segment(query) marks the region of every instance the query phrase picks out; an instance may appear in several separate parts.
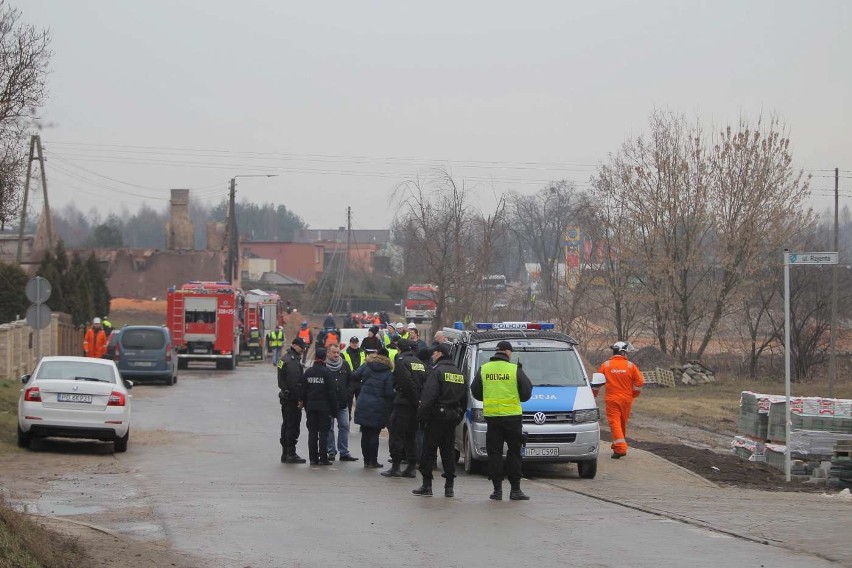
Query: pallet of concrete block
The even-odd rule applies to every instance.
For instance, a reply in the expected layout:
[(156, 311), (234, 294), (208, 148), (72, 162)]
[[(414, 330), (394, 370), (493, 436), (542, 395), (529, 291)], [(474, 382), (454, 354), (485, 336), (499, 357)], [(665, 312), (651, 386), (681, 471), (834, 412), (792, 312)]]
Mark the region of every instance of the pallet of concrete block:
[(662, 387), (669, 387), (673, 388), (676, 386), (674, 373), (670, 369), (657, 368), (653, 370), (642, 373), (646, 385), (654, 385)]
[(776, 395), (772, 395), (757, 393), (750, 391), (743, 391), (741, 394), (738, 424), (738, 434), (741, 435), (764, 441), (769, 439), (768, 433), (769, 421), (769, 412), (772, 402), (784, 401), (784, 397), (780, 397)]
[[(852, 400), (815, 397), (792, 397), (790, 407), (791, 429), (828, 432), (843, 434), (852, 434)], [(781, 396), (770, 401), (769, 416), (769, 439), (776, 441), (786, 440), (786, 399)]]
[(852, 489), (852, 441), (848, 440), (839, 440), (834, 447), (833, 455), (827, 481), (827, 487), (834, 489)]
[[(766, 443), (764, 447), (764, 462), (773, 467), (781, 471), (785, 471), (785, 456), (786, 446), (781, 444)], [(791, 462), (796, 462), (796, 469), (801, 469), (803, 465), (807, 463), (808, 457), (805, 455), (791, 450)], [(806, 473), (802, 470), (795, 473), (805, 474)]]
[(741, 458), (749, 461), (764, 462), (765, 443), (745, 436), (735, 436), (731, 443), (734, 454)]
[(815, 460), (822, 461), (831, 459), (835, 454), (835, 449), (838, 444), (850, 444), (850, 449), (852, 449), (852, 434), (845, 434), (832, 432), (803, 430), (792, 430), (790, 434), (790, 442), (791, 450), (805, 456), (810, 460)]
[(691, 361), (683, 365), (677, 367), (673, 367), (672, 370), (681, 383), (685, 385), (699, 385), (709, 383), (715, 380), (713, 371), (697, 361)]

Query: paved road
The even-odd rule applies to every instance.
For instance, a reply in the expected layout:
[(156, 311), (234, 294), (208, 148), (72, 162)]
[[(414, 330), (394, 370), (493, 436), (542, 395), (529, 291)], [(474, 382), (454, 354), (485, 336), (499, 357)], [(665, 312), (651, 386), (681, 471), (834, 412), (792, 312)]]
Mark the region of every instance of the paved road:
[[(623, 491), (616, 474), (603, 472), (596, 480), (580, 480), (572, 468), (549, 468), (544, 479), (525, 483), (532, 502), (489, 502), (490, 483), (484, 477), (459, 475), (455, 499), (413, 497), (409, 491), (418, 484), (416, 480), (388, 480), (354, 462), (325, 467), (280, 464), (278, 434), (280, 415), (274, 371), (270, 363), (239, 366), (236, 372), (183, 371), (176, 387), (140, 386), (134, 389), (134, 428), (128, 453), (116, 457), (127, 468), (101, 482), (105, 489), (87, 500), (88, 506), (119, 508), (107, 527), (139, 538), (166, 539), (179, 550), (208, 558), (208, 567), (347, 566), (514, 566), (663, 567), (773, 566), (818, 568), (837, 565), (815, 556), (765, 545), (634, 508), (623, 507), (575, 491), (605, 491), (607, 482)], [(71, 502), (64, 509), (61, 496), (69, 494), (58, 481), (46, 497), (58, 514), (83, 512)], [(350, 445), (354, 455), (360, 456), (359, 434), (354, 431)], [(690, 483), (690, 476), (674, 468), (676, 483)], [(307, 456), (304, 428), (299, 453)], [(386, 440), (382, 440), (381, 460), (387, 458)]]

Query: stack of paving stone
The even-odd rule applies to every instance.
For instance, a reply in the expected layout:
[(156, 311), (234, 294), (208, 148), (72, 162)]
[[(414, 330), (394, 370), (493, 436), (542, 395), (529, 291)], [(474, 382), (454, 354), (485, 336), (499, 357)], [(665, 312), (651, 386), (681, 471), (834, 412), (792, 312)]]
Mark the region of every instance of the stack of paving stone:
[(827, 486), (832, 489), (852, 489), (852, 440), (842, 440), (837, 442), (834, 448), (834, 455), (831, 459), (831, 467), (828, 475)]
[(731, 444), (734, 454), (743, 459), (750, 461), (761, 462), (765, 461), (765, 444), (745, 436), (736, 436)]
[(768, 431), (769, 429), (769, 412), (770, 406), (773, 401), (779, 401), (783, 402), (784, 398), (773, 395), (761, 394), (748, 391), (743, 391), (741, 395), (738, 428), (739, 435), (750, 437), (756, 440), (765, 441), (769, 439)]
[(693, 361), (677, 367), (673, 367), (672, 370), (679, 379), (682, 384), (687, 385), (699, 385), (716, 381), (712, 370), (702, 365), (701, 362)]

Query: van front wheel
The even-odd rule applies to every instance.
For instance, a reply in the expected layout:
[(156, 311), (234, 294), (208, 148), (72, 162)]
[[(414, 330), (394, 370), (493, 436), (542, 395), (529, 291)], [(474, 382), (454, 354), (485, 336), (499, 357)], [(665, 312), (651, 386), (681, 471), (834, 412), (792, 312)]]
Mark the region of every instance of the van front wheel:
[(481, 463), (474, 459), (470, 445), (470, 439), (467, 430), (465, 430), (463, 438), (464, 460), (464, 469), (467, 474), (475, 475), (481, 472), (482, 468)]
[(596, 475), (597, 469), (597, 459), (593, 460), (586, 460), (577, 462), (578, 466), (578, 472), (580, 477), (584, 479), (594, 479)]

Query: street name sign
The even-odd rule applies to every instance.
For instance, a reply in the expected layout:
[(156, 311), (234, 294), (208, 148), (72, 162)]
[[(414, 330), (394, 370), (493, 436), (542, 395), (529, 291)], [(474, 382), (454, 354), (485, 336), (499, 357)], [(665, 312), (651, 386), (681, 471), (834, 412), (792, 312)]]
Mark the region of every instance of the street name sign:
[(838, 252), (790, 252), (785, 254), (787, 254), (788, 264), (795, 265), (803, 265), (838, 264)]

